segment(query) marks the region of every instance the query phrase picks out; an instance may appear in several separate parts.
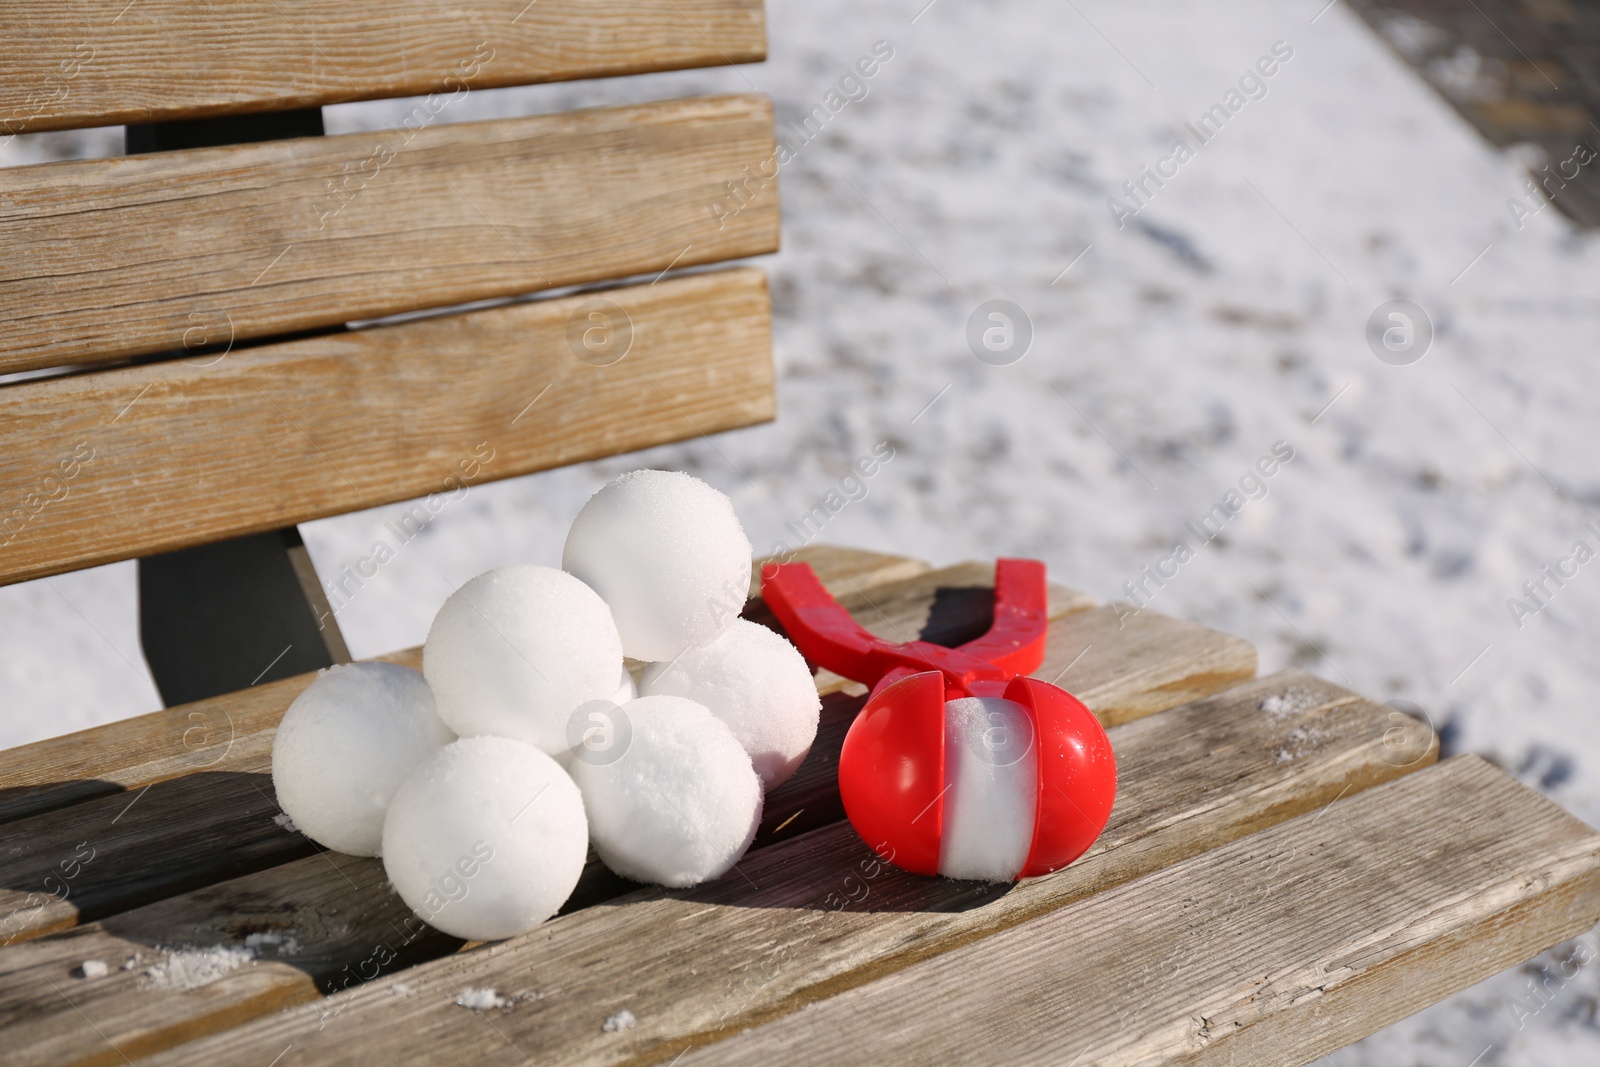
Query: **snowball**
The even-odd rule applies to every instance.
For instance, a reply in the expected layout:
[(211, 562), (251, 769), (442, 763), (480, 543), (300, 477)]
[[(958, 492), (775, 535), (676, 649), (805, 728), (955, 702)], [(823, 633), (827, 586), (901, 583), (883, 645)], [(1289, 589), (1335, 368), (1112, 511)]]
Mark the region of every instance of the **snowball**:
[(563, 571), (532, 565), (516, 565), (490, 571), (467, 582), (446, 601), (432, 623), (424, 648), (424, 672), (435, 690), (442, 719), (461, 736), (494, 735), (518, 739), (554, 755), (566, 748), (567, 721), (574, 709), (588, 700), (614, 696), (622, 666), (621, 642), (607, 606), (592, 589)]
[(612, 609), (626, 655), (639, 660), (667, 661), (689, 648), (709, 643), (738, 616), (748, 595), (752, 551), (728, 497), (687, 473), (641, 470), (625, 474), (602, 487), (582, 508), (570, 529), (563, 553), (563, 568), (591, 586)]
[(618, 736), (627, 738), (619, 756), (614, 748), (594, 756), (575, 748), (571, 770), (583, 794), (595, 850), (610, 869), (626, 878), (676, 887), (695, 885), (726, 873), (746, 851), (755, 835), (762, 809), (762, 790), (749, 758), (728, 727), (701, 704), (675, 696), (646, 696), (621, 707)]
[(436, 711), (434, 696), (422, 675), (406, 667), (382, 662), (366, 662), (330, 667), (296, 698), (284, 714), (273, 743), (272, 775), (279, 805), (287, 818), (273, 820), (286, 829), (297, 830), (330, 849), (359, 856), (378, 856), (386, 809), (397, 786), (410, 771), (455, 738)]
[(106, 976), (109, 969), (105, 961), (94, 959), (81, 961), (81, 975), (87, 979), (98, 979)]
[(1014, 881), (1024, 867), (1032, 842), (1038, 790), (1037, 748), (1028, 711), (1018, 703), (994, 697), (949, 700), (945, 707), (945, 784), (939, 873), (949, 877), (990, 881)]
[(382, 835), (385, 872), (404, 902), (427, 922), (447, 934), (470, 940), (498, 940), (528, 931), (555, 913), (570, 895), (584, 866), (588, 844), (583, 802), (576, 785), (550, 756), (527, 744), (507, 738), (481, 736), (452, 742), (410, 775), (396, 791)]
[(607, 1017), (602, 1025), (602, 1031), (610, 1033), (617, 1033), (630, 1029), (636, 1025), (638, 1019), (629, 1009), (623, 1009)]
[(817, 732), (821, 703), (810, 669), (797, 649), (779, 634), (761, 625), (740, 618), (708, 645), (689, 650), (670, 663), (656, 663), (646, 670), (641, 686), (643, 695), (677, 695), (704, 705), (728, 726), (749, 755), (765, 789), (770, 790), (790, 777), (805, 758)]

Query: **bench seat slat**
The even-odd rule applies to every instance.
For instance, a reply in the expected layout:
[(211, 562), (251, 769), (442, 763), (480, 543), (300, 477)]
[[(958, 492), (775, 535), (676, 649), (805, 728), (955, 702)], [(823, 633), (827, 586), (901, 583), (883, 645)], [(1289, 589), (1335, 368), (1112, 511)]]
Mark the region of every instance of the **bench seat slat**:
[[(527, 937), (412, 968), (363, 990), (333, 996), (320, 1011), (300, 1009), (172, 1053), (170, 1062), (194, 1063), (224, 1047), (243, 1059), (293, 1046), (280, 1064), (358, 1061), (393, 1054), (422, 1063), (448, 1047), (473, 1062), (496, 1062), (509, 1041), (535, 1061), (586, 1064), (669, 1061), (686, 1047), (728, 1034), (1075, 902), (1432, 761), (1436, 748), (1425, 727), (1411, 735), (1409, 747), (1385, 743), (1390, 711), (1300, 672), (1291, 670), (1110, 731), (1124, 773), (1118, 803), (1105, 835), (1084, 858), (1060, 873), (1008, 887), (911, 876), (876, 863), (848, 825), (840, 823), (749, 855), (736, 874), (687, 893), (641, 890), (604, 907), (563, 916)], [(505, 996), (531, 990), (542, 995), (493, 1018), (503, 1037), (455, 1005), (453, 988), (492, 987)], [(638, 1025), (618, 1035), (602, 1032), (602, 1020), (623, 1008), (634, 1013)], [(1317, 739), (1290, 762), (1277, 755), (1301, 735)], [(1269, 715), (1258, 705), (1274, 696), (1292, 710)], [(411, 988), (403, 997), (387, 991), (395, 979)], [(315, 1033), (322, 1010), (331, 1014), (324, 1033)], [(389, 1043), (402, 1039), (421, 1042), (403, 1050)], [(744, 1062), (789, 1062), (792, 1055)]]
[(94, 362), (342, 324), (350, 321), (764, 254), (778, 249), (777, 181), (745, 181), (742, 210), (729, 208), (727, 184), (774, 157), (771, 101), (755, 95), (729, 95), (507, 119), (0, 169), (0, 345), (0, 372)]
[(917, 1062), (1089, 1063), (1117, 1067), (1151, 1064), (1306, 1064), (1590, 928), (1600, 919), (1600, 834), (1476, 756), (1462, 756), (1170, 868), (820, 1004), (816, 1009), (687, 1054), (683, 1065), (759, 1063), (783, 1055), (842, 1065)]
[[(417, 522), (468, 483), (503, 478), (770, 420), (774, 411), (768, 294), (762, 271), (742, 268), (608, 291), (603, 296), (632, 318), (633, 345), (621, 362), (602, 367), (581, 361), (569, 346), (569, 322), (592, 297), (575, 296), (264, 346), (196, 360), (177, 360), (0, 387), (0, 484), (19, 487), (0, 517), (0, 583), (29, 579), (432, 494)], [(324, 575), (354, 596), (354, 578)]]
[(74, 127), (153, 122), (431, 93), (457, 94), (462, 90), (761, 61), (766, 56), (764, 14), (761, 0), (490, 0), (451, 4), (439, 0), (210, 0), (142, 0), (124, 7), (91, 0), (6, 0), (6, 31), (0, 38), (0, 136)]
[[(404, 967), (420, 958), (445, 956), (460, 943), (404, 925), (409, 914), (384, 883), (379, 861), (311, 857), (0, 951), (0, 1025), (6, 1026), (17, 1066), (74, 1061), (104, 1052), (107, 1042), (151, 1052), (268, 1013), (290, 1000), (317, 1000), (313, 984), (334, 992), (378, 975), (405, 981)], [(1032, 882), (1018, 889), (1020, 906), (985, 905), (982, 914), (934, 921), (936, 937), (909, 952), (912, 959), (944, 946), (950, 939), (998, 929), (1313, 807), (1343, 790), (1365, 787), (1433, 758), (1427, 734), (1419, 729), (1409, 748), (1377, 744), (1392, 724), (1387, 711), (1298, 671), (1289, 671), (1110, 732), (1125, 774), (1117, 811), (1097, 854), (1040, 893)], [(851, 981), (851, 969), (876, 950), (906, 966), (911, 933), (931, 929), (921, 916), (875, 935), (852, 930), (847, 943), (819, 949), (824, 930), (804, 946), (775, 949), (783, 977), (766, 990), (739, 981), (732, 991), (697, 987), (685, 990), (691, 1003), (729, 1011), (728, 1026), (822, 982)], [(773, 849), (772, 862), (752, 855), (739, 866), (769, 897), (808, 885), (819, 895), (852, 871), (864, 852), (848, 827), (837, 825), (797, 841), (760, 836), (755, 847)], [(278, 940), (261, 949), (256, 971), (194, 990), (155, 990), (141, 984), (138, 973), (163, 957), (152, 946), (238, 946), (249, 933), (271, 931)], [(615, 969), (638, 961), (630, 940), (660, 917), (660, 895), (646, 890), (614, 905), (635, 913), (603, 926), (590, 950), (615, 952)], [(111, 982), (70, 986), (76, 1004), (98, 1021), (99, 1033), (68, 1025), (75, 1008), (50, 992), (39, 976), (58, 978), (86, 959), (141, 960), (131, 974), (113, 974)], [(944, 881), (925, 883), (901, 875), (898, 883), (872, 879), (868, 894), (887, 893), (928, 912), (971, 899), (974, 886)], [(638, 985), (618, 985), (658, 1044), (693, 1012), (643, 1013), (642, 1007), (681, 979), (681, 965)], [(720, 922), (694, 931), (709, 944), (745, 938), (753, 913), (726, 909)], [(583, 1051), (568, 1045), (590, 1028), (578, 1017), (569, 1031), (540, 1037), (539, 1052), (563, 1057)], [(1276, 756), (1293, 731), (1317, 731), (1317, 744), (1290, 765)], [(695, 969), (745, 962), (731, 952), (712, 959), (684, 944), (680, 951)], [(343, 1012), (340, 1001), (295, 1009), (306, 1023)], [(1268, 716), (1257, 706), (1271, 696), (1295, 708), (1291, 715)], [(839, 930), (860, 918), (840, 915)]]
[[(6, 824), (9, 880), (0, 889), (0, 938), (22, 939), (233, 876), (243, 870), (296, 859), (311, 850), (307, 840), (273, 822), (281, 814), (272, 802), (269, 737), (248, 745), (249, 756), (228, 756), (207, 770), (157, 782), (139, 793), (104, 796)], [(1254, 673), (1254, 652), (1241, 640), (1145, 611), (1142, 635), (1151, 669), (1130, 673), (1113, 657), (1083, 656), (1069, 674), (1098, 705), (1115, 709), (1130, 704), (1150, 712), (1182, 702), (1184, 676), (1195, 675), (1215, 690)], [(828, 701), (826, 724), (800, 772), (770, 797), (771, 815), (764, 823), (771, 835), (791, 835), (840, 817), (835, 770), (839, 744), (861, 701), (841, 698)], [(1083, 651), (1083, 623), (1104, 633), (1109, 625), (1107, 608), (1073, 613), (1055, 621), (1041, 678), (1060, 674)], [(50, 898), (47, 884), (73, 844), (87, 839), (99, 852), (61, 899)], [(1241, 670), (1225, 682), (1217, 666), (1231, 657)], [(925, 575), (919, 579), (931, 601), (940, 583)], [(244, 843), (241, 856), (235, 856), (226, 841), (236, 833)], [(1152, 705), (1147, 690), (1154, 684), (1169, 703)], [(119, 814), (131, 803), (138, 820)]]

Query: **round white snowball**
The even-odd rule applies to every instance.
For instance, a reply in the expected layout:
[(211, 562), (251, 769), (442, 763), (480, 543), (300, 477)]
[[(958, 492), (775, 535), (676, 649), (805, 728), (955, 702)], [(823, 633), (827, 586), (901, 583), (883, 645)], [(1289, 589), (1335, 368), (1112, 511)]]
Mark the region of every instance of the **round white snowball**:
[(434, 696), (422, 675), (401, 665), (379, 662), (362, 662), (328, 668), (290, 704), (277, 730), (272, 751), (272, 777), (279, 805), (303, 833), (329, 849), (358, 856), (378, 856), (383, 823), (392, 795), (406, 774), (455, 738), (436, 712)]
[(570, 769), (583, 795), (594, 847), (607, 867), (626, 878), (673, 887), (691, 886), (725, 874), (746, 851), (754, 837), (762, 811), (762, 790), (749, 758), (726, 725), (703, 706), (686, 699), (669, 696), (645, 696), (620, 708), (617, 736), (624, 739), (622, 751), (575, 749)]
[(789, 778), (806, 757), (817, 733), (821, 703), (811, 672), (798, 650), (782, 636), (762, 625), (739, 618), (710, 644), (689, 650), (672, 662), (652, 664), (642, 677), (642, 694), (680, 696), (703, 704), (728, 726), (749, 755), (765, 789), (770, 790)]
[(947, 701), (945, 708), (945, 783), (939, 873), (949, 877), (997, 882), (1014, 881), (1025, 865), (1032, 841), (1037, 803), (1038, 778), (1037, 753), (1031, 717), (1020, 704), (998, 697), (970, 697)]
[(546, 566), (516, 565), (489, 571), (469, 581), (448, 598), (433, 621), (424, 648), (424, 672), (437, 697), (440, 717), (461, 736), (494, 735), (525, 741), (552, 755), (566, 749), (568, 717), (581, 703), (615, 695), (622, 666), (621, 642), (607, 606), (593, 590), (571, 575)]
[(667, 661), (689, 648), (709, 643), (742, 611), (749, 588), (752, 549), (727, 496), (687, 473), (640, 470), (625, 474), (602, 487), (581, 509), (568, 534), (563, 553), (563, 568), (592, 587), (611, 608), (627, 656), (640, 660)]
[(404, 902), (429, 924), (450, 935), (470, 940), (498, 940), (526, 932), (554, 914), (573, 892), (586, 860), (588, 840), (583, 802), (576, 785), (549, 755), (525, 743), (505, 738), (485, 736), (465, 738), (448, 745), (410, 775), (397, 790), (382, 831), (385, 872)]

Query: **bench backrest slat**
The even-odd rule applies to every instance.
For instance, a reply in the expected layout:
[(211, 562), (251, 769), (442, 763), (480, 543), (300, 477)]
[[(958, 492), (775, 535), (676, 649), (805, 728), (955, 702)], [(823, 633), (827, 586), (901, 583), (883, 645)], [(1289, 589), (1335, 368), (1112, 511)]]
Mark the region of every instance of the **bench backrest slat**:
[[(775, 416), (770, 303), (762, 271), (673, 272), (777, 251), (780, 235), (772, 102), (757, 94), (730, 94), (454, 124), (444, 112), (474, 88), (761, 60), (766, 50), (762, 0), (261, 0), (7, 1), (0, 47), (0, 135), (109, 123), (135, 123), (147, 154), (0, 169), (0, 373), (25, 375), (0, 385), (0, 585), (272, 531), (354, 510), (418, 499), (387, 545), (393, 551), (467, 486), (768, 421)], [(416, 94), (406, 118), (387, 130), (321, 137), (318, 107), (332, 102)], [(603, 291), (485, 306), (547, 290), (611, 282)], [(346, 330), (348, 324), (396, 315), (405, 321)], [(330, 592), (355, 575), (320, 575)]]
[[(769, 308), (764, 272), (741, 268), (586, 294), (255, 347), (204, 359), (167, 361), (0, 388), (0, 483), (11, 495), (0, 512), (0, 585), (431, 494), (415, 521), (422, 522), (473, 484), (735, 428), (774, 417)], [(586, 360), (574, 353), (592, 327), (632, 336)], [(607, 300), (628, 318), (590, 320), (586, 305)], [(415, 525), (402, 517), (389, 547), (397, 550)], [(627, 345), (619, 362), (603, 365)], [(336, 587), (341, 574), (322, 577)]]
[(731, 199), (726, 184), (773, 157), (774, 133), (769, 100), (738, 94), (422, 129), (411, 136), (392, 130), (0, 170), (0, 372), (93, 362), (334, 325), (358, 319), (762, 254), (778, 248), (778, 203), (775, 182), (750, 182), (741, 207)]
[(462, 91), (462, 87), (481, 88), (758, 61), (766, 55), (762, 0), (471, 0), (470, 4), (437, 0), (146, 0), (125, 3), (100, 0), (5, 0), (0, 56), (0, 135), (90, 126), (149, 122), (324, 105), (344, 101)]

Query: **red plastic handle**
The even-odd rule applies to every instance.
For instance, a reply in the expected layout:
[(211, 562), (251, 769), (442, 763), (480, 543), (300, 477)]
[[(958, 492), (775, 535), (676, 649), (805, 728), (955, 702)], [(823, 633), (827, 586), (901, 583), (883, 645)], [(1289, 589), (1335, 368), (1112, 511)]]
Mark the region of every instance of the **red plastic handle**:
[(984, 635), (955, 649), (921, 641), (889, 642), (868, 632), (828, 593), (807, 563), (769, 564), (763, 571), (762, 596), (799, 650), (811, 661), (845, 677), (879, 689), (907, 675), (932, 669), (944, 675), (950, 698), (962, 695), (998, 695), (1008, 680), (1036, 669), (1043, 662), (1048, 621), (1046, 574), (1044, 564), (1035, 560), (1003, 559), (997, 560), (993, 623)]
[(946, 792), (944, 757), (946, 702), (964, 696), (1003, 697), (1023, 706), (1032, 723), (1039, 776), (1033, 836), (1020, 878), (1045, 874), (1069, 864), (1091, 846), (1105, 826), (1115, 799), (1117, 775), (1113, 750), (1099, 721), (1079, 700), (1054, 685), (1025, 676), (1042, 665), (1048, 622), (1045, 565), (1035, 560), (1003, 559), (997, 561), (993, 623), (985, 635), (953, 649), (921, 641), (889, 642), (865, 630), (829, 594), (806, 563), (770, 565), (763, 571), (763, 598), (806, 658), (843, 676), (875, 687), (844, 739), (838, 767), (840, 796), (851, 823), (878, 855), (911, 872), (933, 875), (939, 864)]

